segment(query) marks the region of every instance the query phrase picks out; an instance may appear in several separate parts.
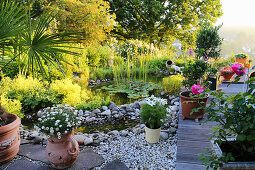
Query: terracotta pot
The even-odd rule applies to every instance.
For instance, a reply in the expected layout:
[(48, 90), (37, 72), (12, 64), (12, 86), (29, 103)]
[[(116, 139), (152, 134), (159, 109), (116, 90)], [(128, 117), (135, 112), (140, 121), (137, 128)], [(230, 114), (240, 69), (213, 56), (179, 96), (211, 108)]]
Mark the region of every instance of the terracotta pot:
[(237, 62), (244, 65), (247, 61), (247, 58), (242, 59), (234, 58), (236, 59), (236, 63)]
[(20, 118), (16, 115), (9, 113), (8, 112), (6, 117), (8, 123), (10, 120), (10, 123), (4, 126), (1, 126), (0, 129), (0, 165), (6, 163), (10, 161), (16, 156), (19, 151), (20, 141), (19, 127), (21, 123)]
[[(184, 118), (194, 119), (197, 123), (199, 118), (203, 118), (204, 113), (204, 109), (199, 109), (199, 111), (197, 112), (193, 112), (193, 114), (189, 114), (191, 113), (193, 108), (206, 107), (206, 103), (209, 96), (210, 95), (206, 95), (208, 96), (202, 99), (196, 99), (189, 97), (185, 97), (189, 95), (184, 95), (192, 92), (190, 91), (184, 91), (186, 92), (181, 92), (179, 95), (181, 99), (182, 116), (183, 114), (182, 120), (186, 119)], [(187, 103), (186, 101), (193, 101)]]
[(70, 133), (63, 136), (59, 139), (56, 137), (52, 137), (48, 138), (48, 142), (46, 147), (46, 151), (47, 157), (50, 163), (56, 168), (63, 169), (71, 166), (75, 161), (78, 155), (79, 151), (79, 146), (77, 142), (73, 137), (74, 136), (74, 132)]
[(160, 135), (161, 129), (162, 128), (155, 129), (151, 129), (145, 126), (145, 138), (147, 142), (151, 143), (155, 143), (159, 142)]
[(222, 75), (225, 81), (231, 81), (231, 80), (235, 73), (233, 71), (233, 73)]

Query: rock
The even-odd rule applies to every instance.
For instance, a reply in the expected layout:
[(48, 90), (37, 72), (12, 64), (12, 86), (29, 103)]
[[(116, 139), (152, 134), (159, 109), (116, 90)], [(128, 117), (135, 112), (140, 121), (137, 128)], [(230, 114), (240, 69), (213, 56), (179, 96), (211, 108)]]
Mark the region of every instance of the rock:
[(160, 132), (160, 135), (161, 139), (166, 140), (170, 137), (169, 136), (168, 133), (164, 132)]
[(176, 98), (171, 101), (171, 105), (174, 105), (175, 102), (179, 102), (179, 97)]
[(83, 110), (79, 110), (78, 113), (79, 116), (83, 116), (84, 114)]
[(127, 113), (126, 110), (121, 110), (119, 111), (123, 114), (126, 114)]
[(98, 140), (94, 140), (93, 143), (90, 144), (93, 146), (99, 146), (100, 144), (100, 140), (96, 139)]
[(119, 106), (118, 108), (117, 106), (113, 108), (112, 111), (119, 111)]
[(35, 131), (32, 131), (29, 136), (32, 138), (36, 138), (35, 137), (39, 136), (39, 132)]
[(118, 114), (118, 111), (112, 111), (112, 114)]
[(133, 116), (129, 119), (133, 120), (136, 120), (136, 116)]
[(161, 96), (165, 95), (165, 92), (163, 91), (159, 94), (161, 94)]
[(177, 129), (173, 127), (170, 127), (169, 130), (170, 133), (176, 133)]
[(74, 135), (74, 139), (78, 142), (79, 145), (83, 145), (85, 140), (86, 136), (82, 135)]
[(126, 111), (129, 112), (133, 112), (134, 110), (132, 107), (128, 106), (127, 108), (126, 106)]
[(174, 105), (179, 106), (179, 102), (174, 102)]
[(39, 136), (35, 136), (35, 137), (32, 142), (34, 144), (40, 144), (42, 141), (43, 137)]
[(142, 133), (142, 130), (139, 128), (134, 128), (133, 131), (133, 133), (138, 134)]
[(107, 107), (111, 110), (115, 107), (117, 106), (114, 102), (110, 101), (110, 105)]
[(100, 84), (101, 81), (99, 79), (95, 82), (98, 84)]
[(91, 112), (95, 114), (101, 113), (100, 109), (96, 109)]
[(132, 116), (136, 115), (134, 112), (129, 112), (126, 114)]
[(117, 130), (114, 130), (109, 132), (106, 134), (115, 136), (119, 135), (119, 132)]
[(103, 169), (104, 170), (129, 170), (129, 168), (122, 162), (118, 159), (115, 160), (109, 163), (107, 163)]
[(107, 116), (111, 115), (111, 111), (109, 110), (107, 110), (103, 112), (99, 115), (105, 116)]
[(93, 112), (87, 111), (85, 111), (85, 114), (89, 114), (89, 115)]
[(135, 113), (136, 113), (140, 114), (140, 110), (139, 109), (135, 109)]
[(121, 116), (118, 114), (114, 114), (114, 116), (113, 117), (117, 119), (118, 118)]
[(140, 109), (140, 105), (138, 101), (135, 101), (132, 106), (134, 109)]
[(126, 137), (128, 135), (128, 131), (126, 130), (122, 130), (120, 133), (121, 136)]
[(106, 106), (102, 106), (102, 110), (104, 111), (108, 110), (108, 107)]
[(84, 142), (85, 147), (86, 146), (91, 144), (92, 142), (93, 144), (93, 138), (89, 137), (85, 137)]
[(95, 121), (97, 119), (94, 117), (90, 117), (92, 118), (87, 117), (86, 120), (88, 123)]

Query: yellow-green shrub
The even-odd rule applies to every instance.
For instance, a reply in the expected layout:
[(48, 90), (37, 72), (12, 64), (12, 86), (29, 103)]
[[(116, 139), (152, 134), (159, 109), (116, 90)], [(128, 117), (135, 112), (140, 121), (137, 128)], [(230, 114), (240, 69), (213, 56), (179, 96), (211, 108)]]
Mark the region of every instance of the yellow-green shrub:
[(21, 118), (25, 117), (23, 116), (25, 115), (21, 112), (22, 106), (20, 101), (16, 99), (8, 99), (5, 93), (1, 95), (0, 102), (2, 106), (6, 111), (7, 112), (12, 113), (20, 117)]
[(173, 75), (166, 78), (163, 78), (163, 82), (162, 80), (164, 90), (165, 92), (170, 94), (177, 95), (178, 95), (182, 87), (182, 82), (184, 78), (182, 75), (178, 74), (177, 75)]
[(66, 78), (66, 79), (59, 80), (55, 80), (50, 86), (50, 89), (56, 91), (59, 95), (63, 95), (63, 99), (62, 103), (65, 104), (67, 104), (73, 106), (78, 105), (89, 98), (88, 93), (85, 92), (87, 91), (82, 90), (82, 88), (77, 84), (73, 83), (71, 79)]

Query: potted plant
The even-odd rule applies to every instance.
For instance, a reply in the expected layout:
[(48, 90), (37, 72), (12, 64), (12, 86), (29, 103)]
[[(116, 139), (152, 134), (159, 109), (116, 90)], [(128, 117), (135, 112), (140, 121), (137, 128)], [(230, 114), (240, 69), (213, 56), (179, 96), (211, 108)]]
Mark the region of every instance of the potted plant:
[(234, 72), (231, 67), (227, 66), (229, 67), (224, 67), (221, 71), (220, 69), (220, 74), (224, 79), (226, 81), (231, 81), (231, 80), (235, 73)]
[(20, 142), (19, 127), (21, 123), (20, 118), (16, 115), (9, 113), (5, 112), (5, 111), (0, 104), (0, 165), (8, 162), (12, 160), (16, 155), (19, 151)]
[(204, 89), (208, 86), (208, 82), (206, 77), (210, 67), (210, 64), (202, 60), (189, 60), (185, 66), (182, 71), (185, 78), (183, 82), (184, 86), (185, 85), (188, 90), (184, 91), (179, 94), (181, 101), (182, 112), (183, 118), (182, 116), (183, 121), (185, 118), (194, 119), (197, 123), (199, 118), (203, 118), (204, 113), (204, 109), (203, 108), (206, 104), (208, 97), (208, 95)]
[(247, 64), (246, 63), (248, 59), (248, 55), (247, 54), (239, 53), (241, 54), (237, 54), (233, 57), (235, 57), (236, 62), (243, 64)]
[(157, 143), (159, 140), (161, 129), (162, 124), (163, 126), (164, 121), (167, 117), (167, 113), (170, 112), (171, 112), (171, 107), (166, 108), (167, 100), (168, 99), (163, 99), (152, 96), (150, 97), (145, 99), (146, 105), (145, 103), (142, 107), (141, 116), (142, 122), (146, 125), (145, 128), (145, 138), (147, 142), (152, 143)]
[(45, 108), (42, 112), (42, 116), (38, 119), (39, 121), (38, 125), (35, 127), (37, 131), (41, 131), (47, 135), (48, 141), (46, 148), (47, 157), (49, 161), (54, 167), (59, 168), (66, 168), (71, 166), (75, 161), (78, 155), (79, 151), (79, 146), (77, 142), (73, 137), (75, 128), (80, 125), (82, 118), (78, 116), (77, 110), (75, 111), (73, 107), (58, 105), (57, 107)]
[(215, 68), (211, 66), (210, 70), (209, 68), (208, 76), (207, 80), (211, 82), (209, 86), (209, 89), (212, 90), (217, 90), (218, 88), (218, 86), (220, 82), (220, 78), (218, 69)]
[[(211, 168), (217, 169), (221, 166), (221, 169), (255, 169), (255, 127), (254, 123), (255, 119), (255, 87), (251, 85), (251, 87), (247, 89), (245, 93), (238, 93), (237, 95), (233, 95), (229, 96), (219, 90), (210, 94), (214, 96), (206, 110), (208, 114), (208, 121), (213, 121), (217, 123), (217, 126), (213, 130), (213, 135), (211, 139), (212, 145), (212, 149), (205, 154), (200, 155), (202, 160), (205, 165)], [(237, 76), (234, 82), (238, 82), (241, 76), (245, 75), (245, 68), (241, 64), (237, 63), (232, 66), (232, 70), (237, 74)], [(255, 78), (251, 78), (245, 83), (250, 84)]]

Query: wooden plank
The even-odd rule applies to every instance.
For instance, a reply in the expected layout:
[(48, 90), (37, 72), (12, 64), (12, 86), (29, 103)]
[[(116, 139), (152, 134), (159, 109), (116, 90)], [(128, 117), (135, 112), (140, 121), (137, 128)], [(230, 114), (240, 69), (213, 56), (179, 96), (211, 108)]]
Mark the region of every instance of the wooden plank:
[(205, 148), (209, 148), (210, 146), (209, 140), (208, 142), (194, 141), (179, 140), (177, 142), (177, 150), (178, 148), (178, 147), (182, 147), (183, 146), (188, 147), (186, 146), (195, 148), (198, 147)]
[(183, 146), (178, 148), (177, 149), (177, 154), (191, 154), (189, 153), (195, 154), (204, 153), (204, 149), (206, 148), (198, 147), (189, 147)]
[(177, 163), (176, 164), (176, 170), (206, 170), (206, 167), (202, 165), (198, 164), (185, 163), (181, 163), (179, 162)]
[(199, 159), (199, 158), (197, 154), (185, 153), (180, 153), (182, 154), (177, 154), (176, 158), (178, 163), (180, 162), (185, 163), (201, 164), (202, 166), (202, 163)]

